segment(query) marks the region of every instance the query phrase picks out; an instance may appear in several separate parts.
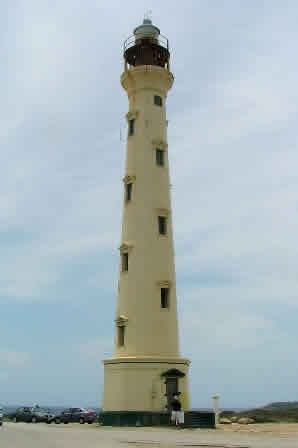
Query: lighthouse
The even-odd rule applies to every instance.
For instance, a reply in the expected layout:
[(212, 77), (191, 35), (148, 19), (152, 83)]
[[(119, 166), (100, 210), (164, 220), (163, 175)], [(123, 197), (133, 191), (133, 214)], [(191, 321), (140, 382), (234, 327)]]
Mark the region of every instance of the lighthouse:
[(150, 415), (153, 420), (155, 416), (168, 415), (171, 409), (172, 394), (179, 392), (183, 408), (189, 410), (188, 372), (190, 361), (180, 356), (179, 343), (175, 271), (171, 200), (170, 196), (169, 163), (170, 149), (167, 142), (167, 129), (166, 102), (168, 93), (173, 85), (174, 77), (170, 70), (170, 53), (168, 39), (161, 35), (159, 29), (148, 19), (144, 19), (143, 23), (135, 29), (133, 35), (124, 42), (124, 70), (121, 76), (121, 84), (128, 96), (126, 160), (125, 171), (123, 177), (123, 215), (121, 241), (119, 249), (119, 273), (117, 306), (114, 324), (115, 342), (113, 358), (104, 360), (104, 384), (103, 415), (109, 415), (112, 422), (129, 421), (132, 415)]

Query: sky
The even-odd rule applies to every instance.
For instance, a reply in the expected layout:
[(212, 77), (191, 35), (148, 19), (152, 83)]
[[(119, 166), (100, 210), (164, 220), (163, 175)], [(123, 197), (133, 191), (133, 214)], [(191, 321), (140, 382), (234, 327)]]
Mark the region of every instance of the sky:
[(172, 70), (176, 79), (167, 101), (168, 132), (181, 354), (191, 359), (190, 384), (192, 407), (212, 407), (212, 395), (219, 394), (221, 407), (256, 407), (275, 401), (297, 400), (298, 281), (297, 198), (298, 189), (297, 116), (298, 85), (297, 73), (298, 6), (296, 0), (252, 0), (248, 2), (232, 0), (139, 1), (61, 0), (3, 0), (0, 5), (0, 312), (0, 401), (4, 404), (39, 404), (70, 406), (100, 406), (103, 387), (103, 359), (112, 357), (117, 289), (124, 172), (127, 99), (119, 80), (123, 67), (123, 42), (142, 21), (146, 11), (151, 8), (153, 21), (170, 40)]

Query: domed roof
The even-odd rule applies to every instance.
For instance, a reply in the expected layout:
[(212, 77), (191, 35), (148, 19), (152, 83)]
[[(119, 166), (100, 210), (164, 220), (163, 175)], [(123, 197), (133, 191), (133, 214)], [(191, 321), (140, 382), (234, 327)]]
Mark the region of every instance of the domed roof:
[(143, 24), (135, 28), (134, 33), (136, 39), (153, 37), (157, 38), (160, 33), (160, 32), (159, 28), (153, 25), (151, 20), (147, 18), (143, 19)]

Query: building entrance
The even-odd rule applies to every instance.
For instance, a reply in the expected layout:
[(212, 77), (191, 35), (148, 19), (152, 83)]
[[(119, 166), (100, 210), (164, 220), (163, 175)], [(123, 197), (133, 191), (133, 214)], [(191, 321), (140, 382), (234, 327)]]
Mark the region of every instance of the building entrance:
[(173, 368), (163, 373), (161, 376), (165, 378), (166, 389), (167, 403), (167, 407), (169, 412), (171, 412), (171, 404), (173, 397), (174, 394), (179, 393), (179, 378), (183, 378), (185, 375), (184, 373), (177, 369)]
[(171, 407), (171, 403), (173, 398), (173, 395), (178, 392), (178, 378), (176, 377), (170, 377), (166, 378), (166, 385), (167, 403), (168, 411), (170, 412), (172, 411)]

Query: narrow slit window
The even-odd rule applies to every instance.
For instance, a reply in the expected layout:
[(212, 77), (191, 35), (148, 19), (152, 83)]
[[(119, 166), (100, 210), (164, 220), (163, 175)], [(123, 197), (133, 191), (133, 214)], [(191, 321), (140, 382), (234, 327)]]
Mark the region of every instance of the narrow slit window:
[(128, 271), (128, 253), (124, 253), (121, 255), (122, 261), (122, 272), (124, 272)]
[(154, 97), (154, 103), (155, 105), (162, 106), (162, 98), (163, 97), (156, 95)]
[(167, 218), (164, 216), (158, 216), (158, 220), (159, 234), (164, 235), (168, 234), (167, 233)]
[(129, 183), (125, 185), (125, 197), (126, 201), (130, 201), (132, 198), (132, 188), (133, 184), (131, 183)]
[(161, 308), (166, 309), (164, 308), (169, 308), (169, 288), (161, 288)]
[(130, 136), (134, 135), (135, 129), (135, 119), (132, 119), (128, 121), (128, 135)]
[(156, 164), (160, 166), (164, 166), (164, 151), (159, 149), (156, 149)]
[(124, 346), (125, 342), (125, 326), (119, 326), (118, 329), (118, 346)]

